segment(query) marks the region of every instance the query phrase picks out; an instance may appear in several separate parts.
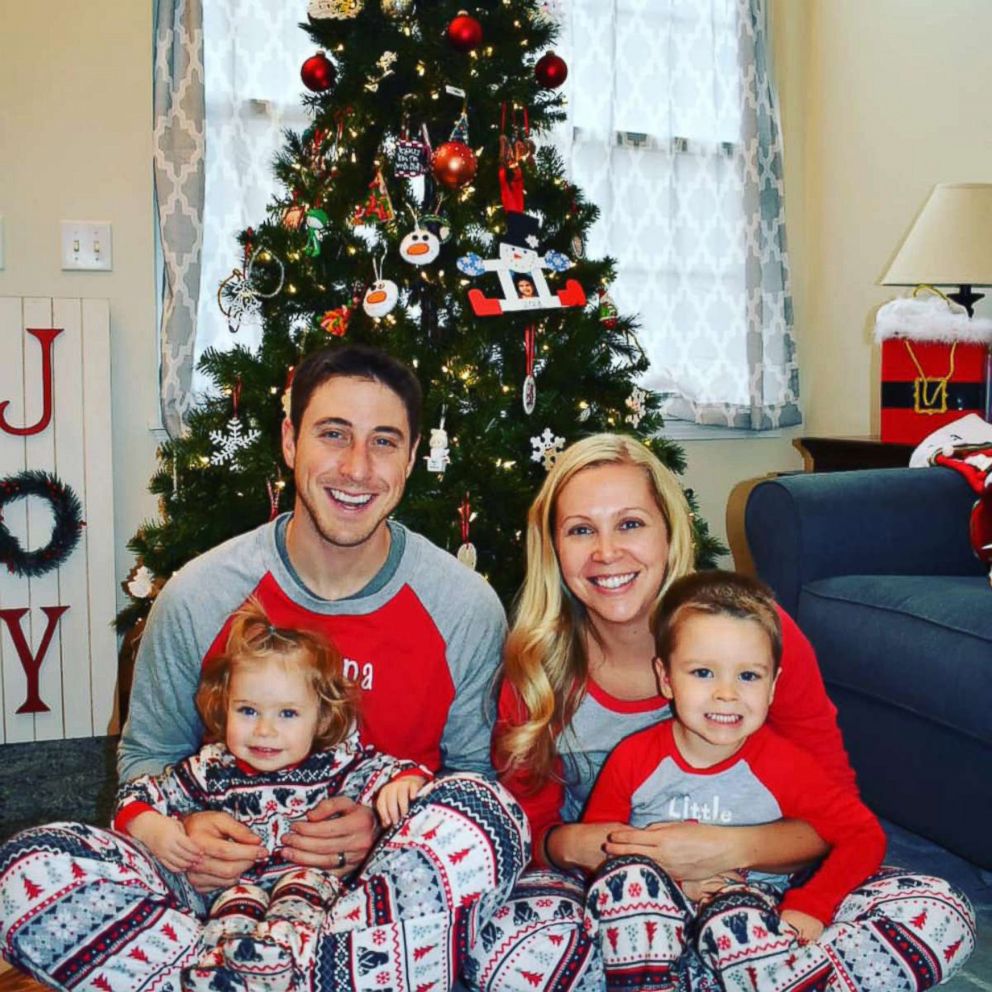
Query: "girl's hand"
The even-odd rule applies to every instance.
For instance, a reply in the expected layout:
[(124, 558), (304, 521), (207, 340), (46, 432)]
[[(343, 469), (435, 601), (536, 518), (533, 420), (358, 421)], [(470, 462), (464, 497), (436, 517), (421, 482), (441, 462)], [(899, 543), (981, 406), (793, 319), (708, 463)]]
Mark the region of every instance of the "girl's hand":
[(175, 872), (185, 872), (194, 866), (200, 858), (202, 852), (198, 845), (187, 836), (181, 822), (154, 811), (148, 810), (135, 817), (127, 826), (128, 834), (146, 845), (157, 859), (169, 870)]
[(824, 931), (824, 924), (819, 920), (801, 911), (791, 909), (787, 909), (781, 912), (781, 920), (795, 931), (798, 938), (801, 942), (817, 941)]
[(396, 824), (408, 811), (410, 803), (428, 781), (425, 777), (417, 775), (406, 775), (389, 782), (382, 786), (375, 799), (375, 808), (383, 827), (387, 828)]

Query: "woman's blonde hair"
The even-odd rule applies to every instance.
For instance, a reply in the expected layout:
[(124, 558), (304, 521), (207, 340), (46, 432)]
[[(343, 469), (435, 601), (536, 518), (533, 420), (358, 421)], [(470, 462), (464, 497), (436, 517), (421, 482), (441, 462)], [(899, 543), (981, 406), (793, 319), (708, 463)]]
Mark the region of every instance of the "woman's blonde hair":
[(527, 569), (505, 650), (504, 677), (515, 692), (525, 718), (519, 726), (498, 728), (495, 743), (495, 754), (501, 771), (523, 771), (536, 789), (553, 774), (556, 736), (569, 724), (586, 690), (588, 676), (587, 637), (592, 635), (585, 609), (568, 591), (563, 580), (555, 546), (556, 504), (561, 491), (580, 471), (605, 465), (631, 465), (643, 469), (667, 527), (669, 547), (665, 576), (652, 608), (652, 618), (669, 583), (691, 571), (695, 560), (689, 506), (676, 476), (641, 442), (626, 435), (602, 433), (578, 441), (561, 453), (529, 509), (527, 529)]
[(239, 664), (262, 662), (298, 667), (308, 679), (319, 700), (318, 723), (312, 749), (318, 750), (336, 746), (348, 736), (357, 720), (358, 695), (353, 683), (344, 678), (341, 654), (324, 637), (315, 632), (274, 626), (259, 601), (252, 597), (235, 613), (224, 652), (207, 660), (204, 664), (194, 702), (211, 740), (223, 741), (225, 736), (231, 674)]

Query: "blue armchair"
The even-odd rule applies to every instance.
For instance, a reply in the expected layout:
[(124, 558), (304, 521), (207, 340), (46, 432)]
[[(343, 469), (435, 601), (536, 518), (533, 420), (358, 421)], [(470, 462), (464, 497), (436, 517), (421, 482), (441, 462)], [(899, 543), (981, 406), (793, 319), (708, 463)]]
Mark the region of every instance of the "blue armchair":
[(985, 867), (992, 867), (992, 619), (992, 592), (985, 569), (970, 551), (967, 520), (975, 495), (961, 476), (946, 468), (874, 470), (785, 476), (760, 482), (750, 493), (745, 512), (745, 531), (759, 576), (770, 585), (813, 644), (866, 802), (879, 814)]

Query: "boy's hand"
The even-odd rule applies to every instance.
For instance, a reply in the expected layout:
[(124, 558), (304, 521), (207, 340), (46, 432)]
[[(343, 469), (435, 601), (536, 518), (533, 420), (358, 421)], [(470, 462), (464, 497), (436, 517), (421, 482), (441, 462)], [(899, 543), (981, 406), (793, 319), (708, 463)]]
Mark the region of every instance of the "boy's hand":
[(197, 863), (202, 853), (198, 845), (187, 836), (183, 827), (179, 821), (147, 809), (134, 818), (127, 826), (128, 834), (146, 845), (160, 862), (169, 870), (175, 872), (185, 872)]
[(375, 799), (375, 808), (383, 827), (390, 827), (396, 824), (408, 811), (410, 803), (423, 787), (428, 780), (421, 775), (406, 775), (391, 781), (382, 786)]
[(781, 912), (782, 921), (795, 930), (798, 938), (802, 942), (815, 941), (819, 939), (824, 929), (824, 924), (819, 920), (803, 912), (792, 909), (787, 909)]

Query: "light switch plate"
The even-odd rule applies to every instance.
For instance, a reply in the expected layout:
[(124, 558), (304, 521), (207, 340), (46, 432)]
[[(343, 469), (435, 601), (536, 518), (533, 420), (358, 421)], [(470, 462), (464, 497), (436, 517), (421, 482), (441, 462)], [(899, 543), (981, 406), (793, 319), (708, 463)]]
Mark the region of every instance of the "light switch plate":
[(89, 270), (108, 271), (112, 269), (111, 222), (79, 221), (62, 220), (61, 225), (61, 261), (63, 270)]

